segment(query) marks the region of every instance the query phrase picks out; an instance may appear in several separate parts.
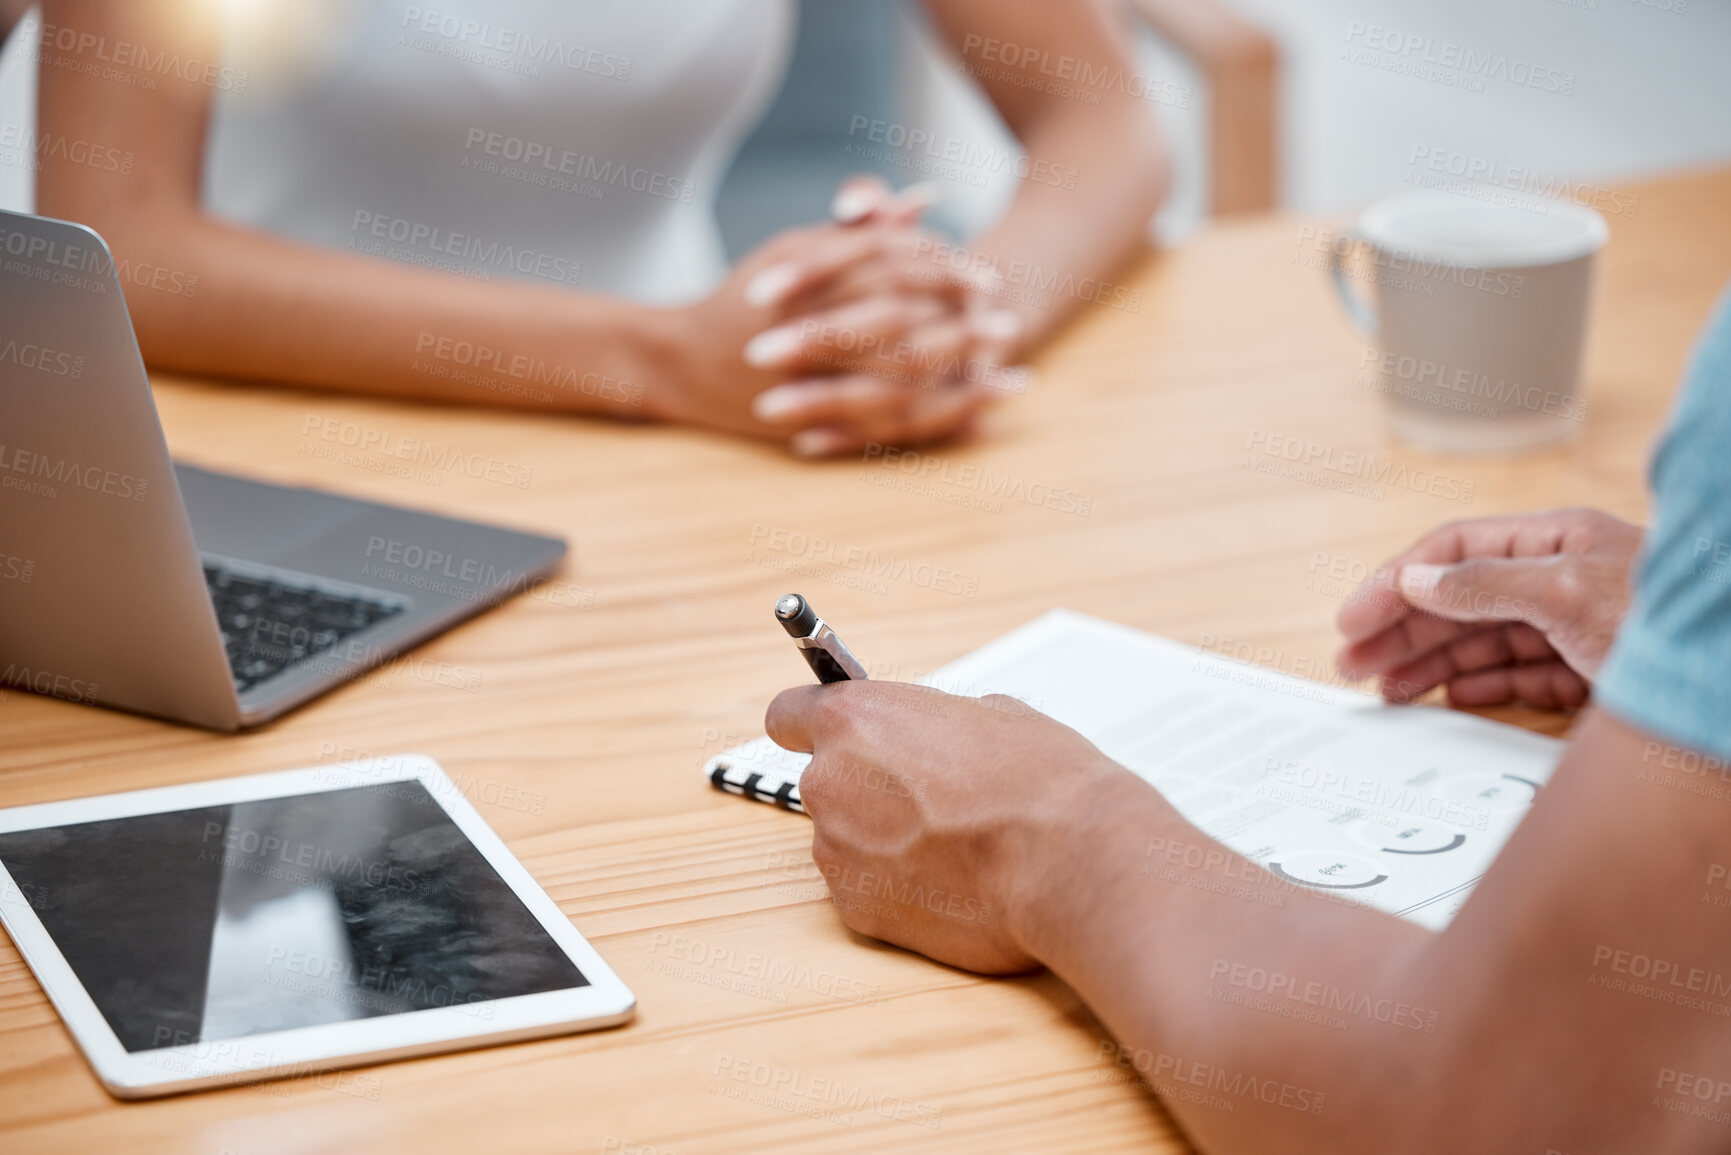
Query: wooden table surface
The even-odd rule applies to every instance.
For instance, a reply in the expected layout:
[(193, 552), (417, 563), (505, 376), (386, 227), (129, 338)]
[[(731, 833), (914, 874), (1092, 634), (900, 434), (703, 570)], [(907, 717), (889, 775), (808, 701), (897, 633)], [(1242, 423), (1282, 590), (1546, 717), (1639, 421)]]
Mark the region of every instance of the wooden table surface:
[[(1641, 184), (1634, 213), (1613, 218), (1595, 298), (1586, 373), (1591, 415), (1575, 442), (1516, 460), (1442, 457), (1407, 449), (1383, 434), (1379, 395), (1358, 382), (1363, 343), (1344, 321), (1302, 229), (1329, 223), (1283, 217), (1215, 228), (1127, 273), (1136, 310), (1094, 305), (1040, 356), (1038, 385), (996, 413), (982, 439), (908, 460), (803, 464), (769, 448), (692, 432), (160, 380), (156, 394), (172, 450), (193, 463), (566, 535), (574, 555), (560, 578), (263, 730), (234, 738), (9, 691), (0, 698), (0, 806), (203, 780), (406, 750), (436, 756), (560, 906), (640, 997), (638, 1019), (620, 1029), (131, 1105), (105, 1094), (10, 943), (0, 943), (0, 1149), (9, 1152), (581, 1152), (1186, 1151), (1156, 1100), (1101, 1057), (1103, 1031), (1077, 997), (1050, 976), (986, 981), (848, 934), (810, 864), (808, 820), (712, 792), (698, 775), (704, 757), (759, 732), (767, 699), (810, 675), (768, 615), (776, 595), (802, 589), (882, 676), (912, 678), (1060, 604), (1188, 642), (1248, 652), (1285, 671), (1326, 677), (1332, 618), (1350, 577), (1443, 520), (1579, 502), (1642, 518), (1644, 461), (1697, 331), (1731, 271), (1731, 172), (1706, 172)], [(1441, 472), (1457, 500), (1399, 485), (1368, 495), (1256, 471), (1251, 446), (1285, 436)], [(310, 452), (343, 423), (501, 463), (493, 477), (529, 477), (522, 488), (452, 470), (395, 476), (376, 452), (336, 461)], [(767, 1098), (727, 1074), (744, 1069), (796, 1089)], [(1507, 718), (1559, 731), (1562, 721), (1508, 711)], [(849, 567), (871, 552), (883, 576)]]

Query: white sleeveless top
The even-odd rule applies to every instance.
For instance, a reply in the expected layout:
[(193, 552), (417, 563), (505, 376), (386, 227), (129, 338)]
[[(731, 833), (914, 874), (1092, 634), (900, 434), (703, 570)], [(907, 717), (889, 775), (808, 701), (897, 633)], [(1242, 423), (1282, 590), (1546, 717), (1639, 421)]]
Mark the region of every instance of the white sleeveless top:
[(703, 296), (725, 272), (726, 260), (713, 214), (715, 195), (735, 152), (779, 87), (791, 50), (794, 0), (429, 0), (420, 5), (363, 0), (271, 0), (237, 7), (224, 41), (224, 74), (217, 76), (204, 175), (204, 206), (215, 215), (300, 240), (417, 263), (482, 280), (508, 277), (575, 286), (653, 303), (677, 303)]

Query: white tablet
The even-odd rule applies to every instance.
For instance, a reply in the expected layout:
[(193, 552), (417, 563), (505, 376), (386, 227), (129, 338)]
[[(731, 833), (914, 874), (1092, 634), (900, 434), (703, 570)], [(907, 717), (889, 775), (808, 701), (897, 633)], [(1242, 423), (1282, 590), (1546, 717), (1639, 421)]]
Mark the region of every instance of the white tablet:
[(137, 1098), (619, 1024), (630, 1017), (636, 1000), (430, 758), (402, 755), (323, 767), (0, 810), (0, 919), (111, 1094)]

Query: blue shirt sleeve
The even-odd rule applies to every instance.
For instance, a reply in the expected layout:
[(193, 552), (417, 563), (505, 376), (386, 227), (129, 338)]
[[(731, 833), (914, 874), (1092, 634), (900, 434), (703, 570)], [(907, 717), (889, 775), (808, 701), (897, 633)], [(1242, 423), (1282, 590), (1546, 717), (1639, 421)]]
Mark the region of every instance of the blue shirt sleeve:
[(1731, 761), (1731, 292), (1723, 298), (1701, 344), (1650, 473), (1655, 512), (1637, 568), (1635, 599), (1594, 689), (1598, 701), (1619, 717), (1662, 739)]

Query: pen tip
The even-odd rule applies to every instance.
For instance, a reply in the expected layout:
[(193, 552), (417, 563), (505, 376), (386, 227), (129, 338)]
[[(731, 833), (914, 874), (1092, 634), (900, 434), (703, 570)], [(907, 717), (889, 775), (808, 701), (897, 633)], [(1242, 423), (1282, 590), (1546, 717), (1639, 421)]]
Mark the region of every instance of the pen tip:
[(798, 616), (804, 608), (804, 600), (799, 594), (788, 594), (779, 599), (776, 604), (775, 611), (777, 617), (784, 621), (790, 620)]

